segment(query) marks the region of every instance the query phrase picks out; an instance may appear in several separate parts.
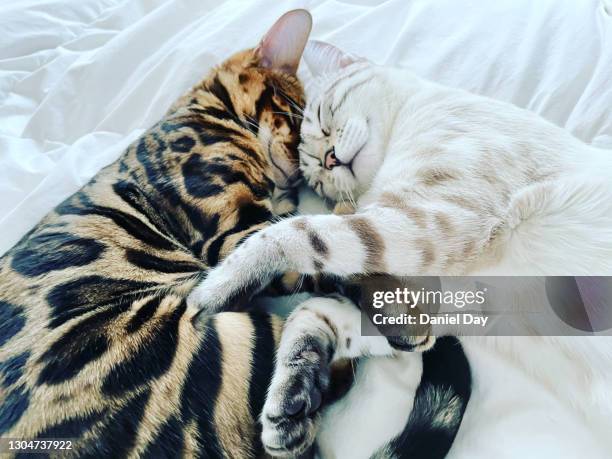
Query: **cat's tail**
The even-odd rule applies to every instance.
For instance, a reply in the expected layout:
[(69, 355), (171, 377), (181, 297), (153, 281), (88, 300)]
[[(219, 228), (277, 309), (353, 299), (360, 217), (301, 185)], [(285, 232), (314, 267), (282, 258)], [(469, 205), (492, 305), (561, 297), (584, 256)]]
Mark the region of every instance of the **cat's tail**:
[(420, 383), (417, 389), (412, 410), (404, 430), (383, 448), (375, 453), (371, 459), (384, 459), (416, 458), (439, 459), (444, 458), (452, 446), (460, 425), (471, 394), (471, 373), (468, 361), (459, 340), (455, 337), (440, 337), (433, 348), (423, 354), (423, 371)]

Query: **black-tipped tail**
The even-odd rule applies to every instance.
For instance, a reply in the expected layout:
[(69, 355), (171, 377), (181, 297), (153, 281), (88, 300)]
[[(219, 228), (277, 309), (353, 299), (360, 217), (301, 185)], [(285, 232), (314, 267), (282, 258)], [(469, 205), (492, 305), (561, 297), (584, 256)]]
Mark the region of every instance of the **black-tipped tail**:
[(441, 459), (447, 455), (455, 439), (471, 394), (471, 373), (469, 364), (459, 340), (455, 337), (446, 336), (438, 339), (434, 347), (423, 354), (423, 374), (415, 395), (414, 405), (404, 430), (386, 446), (374, 454), (372, 458)]

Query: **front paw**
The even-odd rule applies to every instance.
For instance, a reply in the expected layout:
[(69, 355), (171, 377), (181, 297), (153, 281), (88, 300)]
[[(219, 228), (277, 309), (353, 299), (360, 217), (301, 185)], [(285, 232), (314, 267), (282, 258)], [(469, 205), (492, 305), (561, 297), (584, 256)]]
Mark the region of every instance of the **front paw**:
[(329, 384), (329, 368), (326, 358), (320, 354), (308, 351), (305, 356), (278, 369), (273, 380), (267, 399), (262, 412), (262, 443), (269, 454), (276, 457), (295, 457), (303, 453), (311, 446), (315, 439), (320, 415), (319, 411)]
[(200, 328), (207, 320), (210, 315), (224, 311), (240, 310), (250, 298), (268, 284), (277, 272), (273, 263), (279, 258), (270, 251), (261, 234), (255, 234), (248, 239), (220, 264), (208, 272), (206, 276), (190, 293), (187, 298), (187, 304), (194, 326)]
[(235, 309), (235, 300), (238, 299), (233, 291), (235, 288), (231, 282), (231, 273), (227, 266), (222, 265), (217, 268), (210, 270), (207, 274), (206, 278), (199, 283), (189, 294), (187, 298), (187, 306), (191, 316), (193, 324), (198, 328), (206, 322), (208, 316), (212, 315), (218, 312)]

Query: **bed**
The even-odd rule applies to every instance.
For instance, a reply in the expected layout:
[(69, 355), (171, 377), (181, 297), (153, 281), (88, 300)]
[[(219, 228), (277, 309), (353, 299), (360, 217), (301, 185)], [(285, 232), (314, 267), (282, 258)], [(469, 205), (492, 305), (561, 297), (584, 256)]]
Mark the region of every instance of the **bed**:
[[(207, 69), (235, 50), (254, 45), (263, 32), (283, 11), (306, 6), (314, 16), (313, 38), (325, 40), (376, 62), (405, 66), (436, 81), (508, 101), (537, 112), (585, 141), (612, 149), (612, 0), (412, 0), (278, 1), (155, 0), (4, 0), (0, 5), (0, 254), (4, 253), (49, 210), (79, 188), (102, 167), (114, 160), (125, 147), (162, 116), (173, 100), (205, 74)], [(592, 420), (577, 415), (568, 399), (537, 382), (532, 373), (515, 367), (512, 360), (474, 349), (469, 352), (477, 377), (473, 401), (468, 410), (452, 458), (530, 457), (612, 457), (612, 388), (590, 387), (594, 397), (600, 397), (603, 415)], [(307, 192), (301, 206), (302, 212), (319, 212), (323, 207)], [(300, 75), (307, 80), (308, 72), (303, 68)], [(560, 365), (559, 371), (573, 371)]]

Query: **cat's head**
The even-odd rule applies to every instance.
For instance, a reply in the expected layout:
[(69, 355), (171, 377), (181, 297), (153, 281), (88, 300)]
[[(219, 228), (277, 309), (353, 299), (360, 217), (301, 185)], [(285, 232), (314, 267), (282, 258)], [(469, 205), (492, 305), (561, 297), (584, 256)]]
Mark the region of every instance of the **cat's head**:
[(256, 133), (271, 166), (272, 179), (277, 187), (284, 188), (293, 186), (301, 176), (298, 165), (298, 149), (302, 111), (304, 104), (304, 91), (302, 85), (295, 75), (312, 26), (312, 16), (305, 10), (293, 10), (280, 17), (268, 31), (256, 47), (236, 53), (218, 66), (210, 80), (218, 79), (223, 85), (227, 94), (223, 94), (224, 88), (218, 88), (222, 98), (228, 98), (236, 113), (252, 131)]
[(341, 201), (357, 197), (368, 188), (383, 159), (384, 143), (384, 127), (378, 110), (385, 110), (385, 100), (378, 100), (380, 93), (376, 88), (380, 87), (375, 65), (364, 59), (345, 53), (332, 45), (316, 41), (309, 41), (304, 55), (305, 60), (314, 77), (307, 87), (307, 99), (301, 131), (300, 158), (300, 167), (308, 183), (320, 195), (334, 201)]

